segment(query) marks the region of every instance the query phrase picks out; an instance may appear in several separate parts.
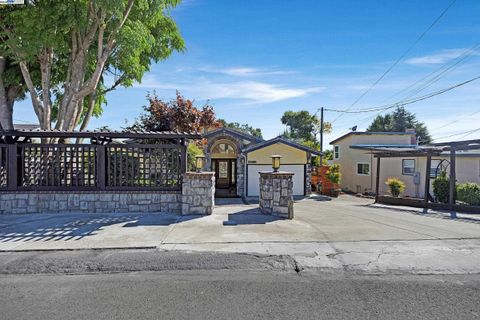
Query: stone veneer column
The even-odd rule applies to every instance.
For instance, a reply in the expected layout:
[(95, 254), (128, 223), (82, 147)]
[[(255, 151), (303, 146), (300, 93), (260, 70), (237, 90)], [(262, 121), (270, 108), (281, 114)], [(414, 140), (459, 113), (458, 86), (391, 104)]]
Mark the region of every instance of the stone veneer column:
[(305, 188), (305, 195), (309, 195), (312, 193), (311, 182), (312, 171), (312, 167), (310, 163), (307, 163), (306, 166)]
[(260, 191), (259, 204), (261, 212), (265, 214), (271, 214), (290, 219), (293, 219), (294, 215), (293, 200), (293, 173), (287, 172), (260, 172)]
[(202, 172), (198, 173), (194, 172), (188, 172), (183, 174), (182, 193), (182, 209), (181, 211), (183, 215), (194, 214), (203, 214), (208, 215), (212, 214), (214, 205), (215, 185), (215, 172)]

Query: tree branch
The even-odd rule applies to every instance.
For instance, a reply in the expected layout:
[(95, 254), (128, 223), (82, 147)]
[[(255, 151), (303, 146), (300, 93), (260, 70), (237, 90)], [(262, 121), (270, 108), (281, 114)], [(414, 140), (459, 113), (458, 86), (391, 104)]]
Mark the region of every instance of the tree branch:
[(39, 120), (41, 126), (42, 126), (43, 112), (42, 104), (41, 101), (38, 96), (32, 81), (29, 71), (28, 67), (25, 61), (21, 61), (19, 64), (21, 71), (23, 77), (28, 90), (31, 96), (32, 103), (34, 108), (34, 110)]
[(129, 1), (125, 10), (122, 18), (109, 36), (106, 47), (104, 48), (100, 58), (97, 61), (96, 67), (91, 77), (81, 89), (75, 94), (74, 99), (77, 100), (81, 98), (86, 96), (95, 90), (97, 86), (104, 68), (107, 60), (110, 56), (115, 46), (116, 40), (116, 36), (121, 28), (125, 23), (132, 9), (135, 0), (129, 0)]

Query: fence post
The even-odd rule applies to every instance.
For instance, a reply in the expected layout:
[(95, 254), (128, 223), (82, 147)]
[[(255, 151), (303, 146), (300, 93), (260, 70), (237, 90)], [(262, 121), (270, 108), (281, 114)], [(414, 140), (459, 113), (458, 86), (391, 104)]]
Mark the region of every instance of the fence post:
[(381, 172), (380, 168), (381, 164), (381, 159), (379, 155), (377, 158), (376, 173), (376, 177), (375, 194), (375, 203), (378, 203), (379, 197), (380, 176)]
[(430, 180), (431, 162), (431, 158), (432, 158), (431, 154), (427, 154), (426, 167), (425, 185), (424, 198), (424, 208), (427, 209), (428, 209), (429, 200), (430, 192)]
[(181, 174), (187, 172), (187, 144), (186, 139), (182, 139), (180, 144), (181, 146)]
[(97, 145), (96, 150), (96, 157), (97, 163), (96, 161), (97, 171), (97, 188), (101, 190), (104, 190), (106, 186), (106, 146), (104, 145)]
[(18, 172), (17, 151), (17, 145), (15, 144), (10, 144), (9, 146), (8, 144), (7, 161), (7, 171), (8, 169), (7, 177), (8, 189), (14, 191), (17, 189), (18, 185)]

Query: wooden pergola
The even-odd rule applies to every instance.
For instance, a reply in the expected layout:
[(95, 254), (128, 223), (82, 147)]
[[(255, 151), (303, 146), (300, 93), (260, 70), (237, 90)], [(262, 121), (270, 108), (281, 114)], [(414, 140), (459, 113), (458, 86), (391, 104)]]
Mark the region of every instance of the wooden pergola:
[(377, 160), (376, 183), (375, 191), (376, 195), (375, 202), (378, 202), (379, 198), (380, 175), (381, 169), (381, 158), (419, 157), (426, 157), (425, 191), (424, 195), (423, 204), (423, 208), (429, 208), (430, 181), (431, 161), (433, 156), (440, 156), (445, 152), (449, 152), (450, 167), (449, 168), (450, 179), (449, 190), (449, 198), (448, 209), (453, 211), (455, 206), (456, 166), (456, 156), (458, 151), (480, 150), (480, 139), (476, 139), (472, 140), (456, 141), (428, 144), (430, 145), (404, 147), (400, 146), (378, 147), (364, 147), (358, 148), (370, 151)]
[[(183, 132), (125, 131), (77, 131), (71, 132), (51, 130), (26, 130), (0, 131), (0, 191), (88, 191), (157, 190), (161, 191), (180, 190), (182, 174), (187, 171), (187, 141), (201, 139), (200, 134)], [(83, 139), (89, 139), (88, 143), (77, 143), (33, 142), (32, 138), (49, 141)]]

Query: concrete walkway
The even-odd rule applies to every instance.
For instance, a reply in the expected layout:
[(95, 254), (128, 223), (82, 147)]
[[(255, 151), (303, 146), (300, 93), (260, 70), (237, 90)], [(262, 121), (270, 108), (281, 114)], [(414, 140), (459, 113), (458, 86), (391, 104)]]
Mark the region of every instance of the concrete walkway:
[(0, 216), (0, 251), (59, 250), (117, 248), (154, 248), (165, 250), (235, 252), (294, 256), (300, 268), (312, 268), (353, 269), (368, 272), (382, 272), (388, 270), (414, 270), (421, 273), (475, 273), (480, 271), (480, 221), (476, 215), (462, 216), (452, 221), (448, 215), (436, 212), (425, 215), (416, 211), (373, 205), (371, 200), (345, 196), (336, 199), (314, 197), (297, 201), (295, 205), (295, 220), (288, 220), (259, 214), (256, 204), (246, 205), (239, 199), (219, 201), (212, 216), (180, 216), (165, 214), (76, 214), (8, 215)]

